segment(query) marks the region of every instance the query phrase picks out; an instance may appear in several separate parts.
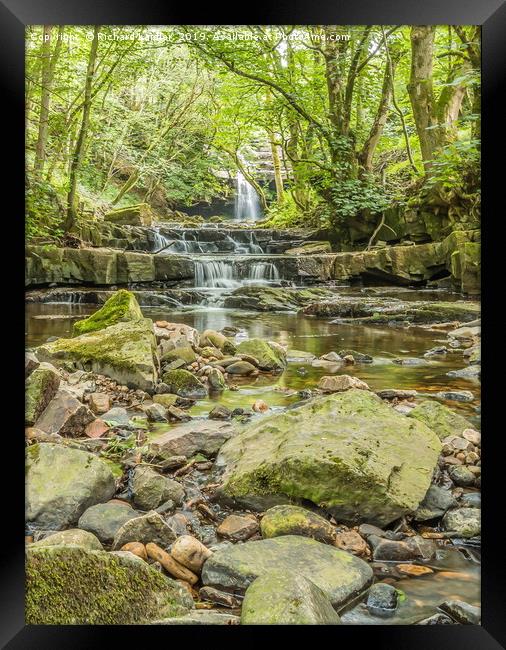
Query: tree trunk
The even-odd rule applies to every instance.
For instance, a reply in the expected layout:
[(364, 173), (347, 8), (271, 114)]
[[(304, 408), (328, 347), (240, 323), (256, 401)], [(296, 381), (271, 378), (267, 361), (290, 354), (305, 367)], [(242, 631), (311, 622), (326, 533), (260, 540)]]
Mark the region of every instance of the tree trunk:
[(275, 183), (276, 188), (277, 202), (280, 205), (284, 202), (284, 190), (280, 159), (278, 149), (278, 145), (272, 133), (270, 135), (270, 143), (271, 149)]
[(441, 135), (438, 127), (433, 90), (433, 80), (432, 75), (435, 26), (422, 26), (411, 27), (411, 50), (412, 54), (410, 79), (408, 85), (408, 90), (419, 140), (424, 166), (426, 173), (430, 171), (434, 156), (441, 144)]
[(86, 77), (81, 125), (72, 157), (70, 169), (67, 216), (64, 226), (66, 232), (70, 230), (76, 221), (78, 206), (77, 181), (82, 164), (84, 151), (88, 132), (92, 100), (91, 95), (97, 57), (99, 26), (94, 26), (93, 37), (89, 55)]

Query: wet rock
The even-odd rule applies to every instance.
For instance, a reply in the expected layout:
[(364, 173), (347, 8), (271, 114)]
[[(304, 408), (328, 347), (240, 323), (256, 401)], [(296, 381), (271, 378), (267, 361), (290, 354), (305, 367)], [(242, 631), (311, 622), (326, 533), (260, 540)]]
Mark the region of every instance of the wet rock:
[(233, 424), (229, 422), (196, 420), (173, 428), (160, 436), (153, 438), (151, 442), (155, 449), (159, 449), (163, 454), (173, 456), (184, 456), (189, 458), (200, 452), (207, 457), (215, 455), (226, 441), (234, 435), (235, 429)]
[(76, 321), (73, 326), (73, 335), (78, 336), (107, 328), (120, 322), (135, 321), (143, 318), (143, 314), (133, 293), (124, 289), (121, 289), (112, 295), (104, 304), (101, 308), (86, 319)]
[(142, 510), (151, 510), (156, 508), (169, 499), (177, 505), (181, 504), (184, 498), (184, 490), (180, 483), (162, 476), (148, 466), (137, 466), (133, 472), (131, 480), (131, 486), (133, 501), (134, 505)]
[(59, 389), (55, 396), (37, 420), (35, 426), (39, 429), (47, 433), (57, 433), (62, 436), (77, 437), (84, 435), (86, 426), (95, 419), (95, 415), (83, 404), (69, 393), (63, 389)]
[(234, 609), (241, 607), (242, 600), (233, 595), (226, 592), (220, 591), (211, 587), (202, 587), (199, 591), (199, 598), (203, 601), (211, 602), (215, 604)]
[(229, 420), (233, 412), (225, 406), (221, 405), (216, 405), (209, 413), (209, 418), (213, 420)]
[(340, 392), (348, 390), (352, 388), (365, 390), (369, 390), (369, 387), (366, 383), (355, 377), (347, 375), (339, 375), (335, 376), (322, 376), (318, 384), (318, 389), (326, 393)]
[(470, 402), (474, 400), (474, 394), (470, 391), (440, 391), (434, 395), (440, 399), (451, 401), (466, 402)]
[(398, 592), (392, 585), (384, 583), (376, 583), (370, 588), (366, 602), (366, 606), (369, 612), (378, 616), (390, 616), (396, 611), (398, 600)]
[(213, 391), (220, 392), (226, 389), (226, 383), (223, 375), (219, 369), (215, 368), (211, 368), (211, 369), (207, 375), (209, 389)]
[(433, 540), (425, 539), (419, 536), (408, 537), (403, 541), (399, 541), (382, 538), (372, 535), (368, 537), (368, 541), (373, 550), (373, 559), (376, 561), (403, 561), (417, 559), (431, 559), (434, 555), (436, 551), (436, 546)]
[(152, 569), (147, 563), (130, 553), (110, 553), (69, 546), (50, 546), (28, 549), (26, 563), (26, 622), (32, 625), (138, 624), (148, 622), (153, 619), (182, 615), (193, 607), (192, 599), (181, 586)]
[(25, 379), (40, 365), (38, 359), (32, 351), (25, 351)]
[(56, 444), (48, 443), (34, 444), (27, 449), (26, 464), (26, 521), (36, 528), (60, 530), (76, 523), (84, 511), (91, 506), (106, 501), (112, 497), (115, 491), (114, 477), (108, 465), (90, 453)]
[(121, 384), (149, 391), (154, 389), (158, 372), (155, 364), (156, 354), (156, 341), (153, 331), (152, 321), (148, 319), (140, 319), (127, 322), (120, 322), (109, 327), (73, 338), (61, 338), (52, 343), (45, 344), (37, 348), (37, 355), (40, 360), (48, 361), (54, 364), (89, 371), (109, 377)]
[(338, 363), (342, 361), (342, 357), (340, 355), (333, 351), (332, 351), (328, 353), (320, 356), (319, 359), (322, 360), (334, 363)]
[(246, 507), (264, 509), (294, 499), (307, 499), (323, 507), (341, 521), (366, 521), (384, 525), (406, 513), (415, 510), (428, 490), (441, 448), (438, 437), (422, 423), (398, 414), (370, 391), (352, 389), (343, 393), (319, 398), (281, 414), (266, 416), (248, 425), (238, 434), (224, 444), (216, 461), (216, 468), (225, 470), (217, 496), (223, 500), (232, 500)]
[(376, 392), (376, 394), (382, 399), (389, 400), (398, 399), (402, 400), (407, 399), (411, 399), (417, 396), (417, 390), (388, 389), (384, 389)]
[(412, 564), (400, 564), (395, 567), (398, 572), (403, 575), (406, 575), (410, 577), (417, 577), (434, 573), (434, 571), (430, 568), (425, 566)]
[(481, 374), (481, 366), (478, 364), (457, 370), (450, 371), (446, 374), (450, 377), (455, 378), (460, 378), (479, 381)]
[(358, 352), (354, 350), (340, 350), (338, 354), (342, 358), (349, 356), (351, 356), (356, 363), (372, 363), (374, 358), (369, 355)]
[(460, 502), (463, 507), (477, 508), (481, 508), (481, 493), (477, 492), (472, 492), (464, 494), (460, 497)]
[(112, 548), (118, 550), (127, 543), (136, 541), (145, 544), (152, 541), (163, 548), (167, 548), (174, 540), (176, 536), (173, 530), (157, 512), (150, 512), (148, 513), (129, 520), (122, 525), (115, 535)]
[(202, 347), (211, 346), (217, 348), (223, 352), (227, 354), (235, 354), (236, 346), (225, 336), (221, 333), (217, 332), (213, 330), (205, 330), (200, 337), (200, 346)]
[(81, 516), (78, 523), (79, 528), (94, 534), (102, 543), (107, 544), (112, 543), (117, 532), (126, 522), (139, 516), (139, 513), (132, 509), (130, 505), (111, 502), (92, 506), (85, 511)]
[(439, 625), (456, 624), (450, 617), (440, 613), (437, 613), (416, 623), (418, 625)]
[(460, 487), (470, 487), (474, 486), (475, 482), (475, 476), (467, 467), (463, 466), (452, 466), (448, 471), (450, 477), (454, 484)]
[(166, 571), (173, 577), (187, 582), (191, 585), (198, 583), (198, 576), (185, 567), (180, 564), (170, 555), (160, 547), (154, 543), (151, 542), (146, 544), (146, 551), (149, 557), (159, 562)]
[(100, 415), (107, 413), (111, 407), (111, 401), (109, 396), (105, 393), (96, 392), (89, 395), (89, 404), (90, 408), (95, 414)]
[(154, 403), (149, 405), (145, 408), (145, 412), (149, 421), (154, 422), (167, 422), (167, 411), (165, 407), (158, 403)]
[(326, 519), (308, 510), (301, 507), (290, 505), (279, 505), (267, 510), (261, 520), (260, 527), (263, 538), (270, 538), (277, 537), (281, 535), (296, 535), (308, 537), (324, 543), (333, 544), (336, 539), (336, 529)]
[(243, 541), (249, 538), (257, 532), (258, 532), (259, 528), (257, 520), (253, 517), (234, 515), (230, 515), (224, 519), (222, 523), (218, 527), (216, 532), (220, 536), (233, 541)]
[(261, 339), (254, 338), (241, 342), (237, 347), (237, 353), (250, 355), (257, 360), (259, 368), (267, 371), (278, 370), (282, 370), (287, 366), (286, 353), (282, 347), (271, 342)]
[(454, 534), (453, 536), (458, 537), (469, 538), (479, 536), (481, 532), (481, 510), (477, 508), (465, 507), (447, 511), (442, 520), (443, 529)]
[(268, 411), (269, 407), (267, 403), (263, 400), (259, 399), (254, 402), (252, 406), (252, 410), (255, 412), (260, 413), (264, 413)]
[(302, 575), (277, 570), (262, 575), (254, 580), (247, 590), (244, 599), (241, 612), (241, 624), (246, 625), (312, 625), (333, 625), (340, 624), (340, 619), (326, 594), (310, 580)]
[(159, 404), (166, 408), (175, 405), (180, 398), (176, 395), (170, 392), (169, 387), (165, 384), (161, 384), (157, 389), (161, 386), (167, 386), (167, 392), (160, 394), (155, 394), (152, 399), (154, 403)]
[(298, 574), (307, 578), (322, 590), (334, 606), (341, 606), (362, 591), (372, 580), (372, 571), (367, 563), (343, 551), (307, 538), (296, 536), (282, 536), (272, 539), (246, 542), (217, 551), (207, 560), (203, 567), (202, 580), (204, 585), (244, 593), (256, 577), (278, 570), (285, 573)]
[(207, 397), (207, 390), (206, 388), (199, 379), (186, 370), (181, 369), (166, 371), (162, 378), (164, 383), (169, 386), (170, 392), (182, 397), (193, 399), (202, 399)]
[(334, 543), (336, 547), (349, 552), (360, 557), (368, 555), (369, 550), (367, 544), (358, 532), (352, 529), (347, 529), (338, 531)]
[(472, 340), (477, 337), (481, 335), (481, 327), (477, 326), (473, 327), (465, 326), (448, 332), (448, 337), (461, 341), (465, 341)]
[(425, 359), (413, 358), (398, 358), (391, 361), (397, 365), (408, 366), (421, 366), (428, 365), (428, 363)]
[(417, 419), (425, 424), (438, 435), (441, 440), (450, 435), (460, 436), (464, 430), (472, 427), (470, 422), (460, 415), (454, 412), (446, 406), (433, 400), (424, 400), (413, 409), (408, 415), (408, 417)]
[(435, 346), (427, 351), (423, 356), (426, 358), (428, 358), (436, 356), (443, 356), (447, 354), (448, 350), (445, 346)]
[(227, 366), (226, 369), (227, 373), (232, 375), (247, 376), (258, 372), (255, 366), (247, 361), (242, 361), (242, 360), (233, 363)]
[(189, 535), (184, 535), (177, 538), (173, 544), (171, 550), (172, 557), (181, 565), (189, 569), (194, 573), (200, 575), (204, 562), (213, 554), (210, 550), (194, 537)]
[(456, 506), (457, 504), (455, 499), (452, 495), (450, 491), (435, 485), (431, 485), (424, 499), (418, 508), (414, 516), (415, 521), (426, 521), (443, 516), (448, 509)]
[[(56, 369), (49, 363), (39, 363), (37, 361), (26, 381), (25, 388), (25, 424), (29, 425), (33, 425), (57, 393), (60, 383), (60, 377)], [(32, 355), (33, 359), (36, 356)]]
[(174, 421), (183, 422), (192, 420), (191, 416), (182, 409), (175, 406), (169, 406), (167, 409), (167, 416), (170, 422)]
[(103, 550), (102, 545), (97, 537), (90, 532), (78, 529), (68, 529), (47, 536), (43, 539), (32, 544), (33, 548), (37, 547), (54, 546), (79, 546), (91, 550)]
[(144, 544), (137, 542), (131, 542), (124, 545), (120, 550), (124, 552), (129, 552), (135, 555), (145, 561), (148, 559), (147, 553)]
[(481, 623), (481, 608), (472, 605), (463, 601), (453, 600), (449, 600), (442, 603), (439, 608), (459, 624), (478, 625)]

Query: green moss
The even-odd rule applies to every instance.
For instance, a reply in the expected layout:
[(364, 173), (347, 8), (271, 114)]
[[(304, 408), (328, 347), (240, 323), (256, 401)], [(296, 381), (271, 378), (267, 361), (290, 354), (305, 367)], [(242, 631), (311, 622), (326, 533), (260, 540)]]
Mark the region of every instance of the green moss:
[(28, 624), (59, 625), (86, 624), (134, 624), (145, 623), (152, 619), (171, 617), (186, 613), (191, 606), (189, 597), (184, 595), (180, 586), (135, 557), (123, 557), (100, 551), (90, 551), (77, 547), (48, 546), (28, 549), (26, 567), (26, 620)]
[(204, 385), (193, 375), (189, 371), (182, 369), (176, 369), (164, 373), (161, 380), (168, 385), (171, 392), (179, 396), (199, 399), (207, 396), (207, 391)]
[(113, 294), (106, 302), (103, 307), (86, 319), (74, 323), (73, 330), (74, 336), (77, 336), (103, 329), (121, 322), (139, 319), (143, 318), (142, 312), (134, 295), (129, 291), (122, 289)]
[(435, 432), (441, 440), (450, 435), (460, 436), (464, 430), (469, 428), (473, 429), (475, 427), (466, 418), (456, 413), (446, 406), (433, 400), (424, 400), (409, 412), (408, 417), (414, 418), (422, 422)]

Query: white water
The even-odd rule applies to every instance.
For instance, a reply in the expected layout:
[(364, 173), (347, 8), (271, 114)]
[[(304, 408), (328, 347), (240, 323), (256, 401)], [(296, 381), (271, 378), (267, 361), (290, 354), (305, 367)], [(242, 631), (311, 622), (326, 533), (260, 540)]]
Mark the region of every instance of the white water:
[(246, 179), (242, 173), (238, 170), (236, 180), (236, 184), (235, 215), (235, 220), (240, 221), (257, 221), (261, 216), (261, 210), (258, 196), (254, 188)]
[(261, 262), (253, 265), (250, 271), (249, 278), (253, 281), (276, 281), (280, 279), (279, 272), (275, 265), (271, 263)]
[(203, 288), (234, 289), (244, 285), (265, 285), (280, 279), (279, 271), (273, 263), (265, 262), (257, 262), (251, 265), (247, 270), (247, 275), (241, 274), (240, 266), (234, 264), (233, 261), (228, 261), (209, 259), (203, 260), (195, 260), (195, 288)]

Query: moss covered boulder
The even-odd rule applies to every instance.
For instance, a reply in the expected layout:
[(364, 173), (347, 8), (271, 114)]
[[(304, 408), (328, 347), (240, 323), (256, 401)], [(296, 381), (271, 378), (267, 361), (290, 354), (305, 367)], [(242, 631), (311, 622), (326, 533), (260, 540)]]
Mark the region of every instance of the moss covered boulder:
[(237, 354), (243, 354), (251, 356), (258, 361), (258, 365), (260, 369), (269, 371), (276, 370), (282, 370), (287, 366), (286, 352), (278, 345), (262, 339), (253, 338), (242, 342), (237, 347)]
[(203, 347), (209, 347), (208, 346), (216, 348), (226, 354), (235, 354), (236, 348), (235, 344), (231, 341), (223, 334), (214, 330), (205, 330), (200, 337), (200, 346)]
[(168, 386), (170, 392), (179, 396), (191, 399), (204, 399), (207, 395), (207, 390), (203, 383), (189, 371), (182, 369), (176, 369), (165, 372), (162, 377), (162, 381)]
[(307, 577), (276, 570), (260, 576), (247, 588), (241, 611), (241, 624), (246, 625), (333, 625), (340, 624), (340, 619), (326, 594)]
[(39, 541), (32, 544), (30, 548), (44, 547), (49, 546), (78, 546), (92, 550), (103, 550), (101, 542), (93, 533), (77, 528), (75, 529), (69, 529), (52, 534)]
[(227, 547), (217, 551), (205, 562), (202, 573), (202, 584), (243, 593), (256, 578), (278, 570), (290, 575), (300, 575), (306, 577), (319, 587), (334, 606), (341, 606), (360, 593), (372, 580), (373, 574), (370, 565), (347, 552), (304, 537), (294, 536), (285, 536), (272, 539), (246, 542), (242, 544)]
[(325, 519), (321, 516), (302, 507), (287, 504), (273, 507), (266, 511), (260, 523), (261, 532), (263, 538), (271, 538), (286, 535), (298, 535), (312, 538), (324, 543), (334, 544), (336, 537), (336, 529)]
[(438, 437), (442, 440), (448, 436), (460, 436), (465, 429), (475, 429), (474, 425), (462, 416), (456, 413), (446, 406), (438, 402), (431, 400), (424, 400), (409, 412), (408, 416), (422, 422), (438, 435)]
[(184, 615), (193, 607), (193, 602), (187, 591), (183, 587), (154, 569), (141, 559), (130, 553), (108, 553), (104, 551), (92, 551), (77, 547), (49, 546), (36, 548), (30, 547), (26, 557), (26, 622), (33, 625), (136, 624), (146, 623), (153, 619)]
[(25, 424), (32, 426), (56, 394), (60, 384), (60, 377), (54, 366), (48, 363), (40, 363), (27, 378), (25, 388)]
[(148, 319), (140, 319), (128, 322), (120, 322), (110, 327), (69, 339), (62, 338), (37, 348), (38, 359), (49, 361), (56, 365), (63, 365), (70, 369), (79, 369), (105, 375), (115, 380), (119, 383), (144, 390), (153, 390), (157, 374), (156, 341), (154, 334), (152, 321)]
[(143, 318), (142, 312), (136, 299), (133, 293), (123, 289), (118, 291), (109, 298), (101, 308), (86, 319), (78, 321), (73, 325), (73, 334), (76, 336), (104, 329), (112, 325), (122, 322), (131, 321)]
[(42, 443), (28, 447), (26, 455), (26, 485), (25, 489), (26, 519), (27, 523), (35, 528), (50, 530), (60, 530), (77, 523), (78, 519), (86, 509), (95, 504), (109, 500), (115, 492), (115, 482), (114, 477), (108, 465), (89, 452), (50, 443)]
[(357, 389), (316, 399), (300, 407), (253, 422), (240, 433), (223, 445), (216, 461), (217, 468), (223, 470), (222, 483), (218, 493), (222, 500), (260, 509), (292, 500), (308, 500), (325, 509), (341, 520), (352, 522), (362, 521), (385, 525), (404, 514), (415, 510), (426, 494), (442, 447), (437, 435), (421, 422), (401, 415), (385, 404), (373, 393)]
[(225, 297), (224, 306), (228, 308), (232, 308), (249, 309), (257, 311), (294, 311), (307, 304), (315, 301), (328, 299), (334, 297), (335, 293), (329, 290), (321, 288), (293, 289), (293, 288), (246, 286), (234, 290), (231, 295)]
[(104, 221), (119, 225), (142, 226), (151, 226), (154, 219), (154, 216), (150, 206), (146, 202), (134, 205), (128, 206), (110, 211), (104, 217)]

